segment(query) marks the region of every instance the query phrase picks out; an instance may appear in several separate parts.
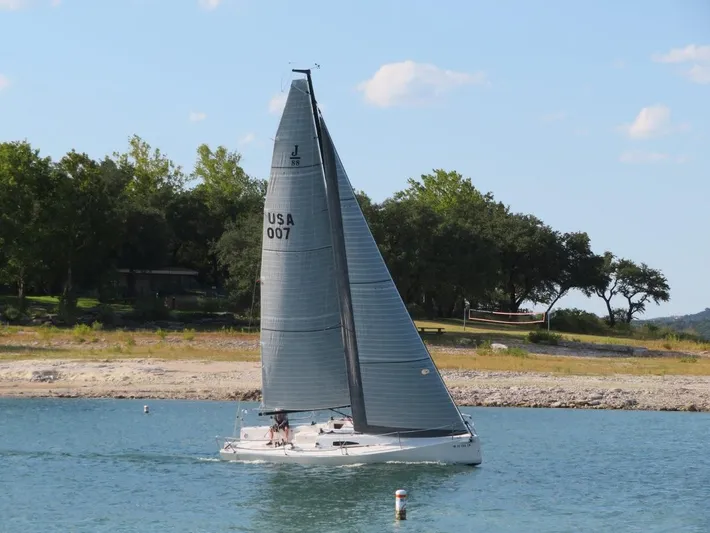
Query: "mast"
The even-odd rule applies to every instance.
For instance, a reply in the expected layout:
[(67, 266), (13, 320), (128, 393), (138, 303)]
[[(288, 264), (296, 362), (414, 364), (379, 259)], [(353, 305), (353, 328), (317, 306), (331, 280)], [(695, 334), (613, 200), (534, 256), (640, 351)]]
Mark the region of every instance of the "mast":
[(335, 154), (331, 138), (326, 130), (327, 137), (323, 138), (323, 130), (314, 93), (310, 69), (293, 69), (293, 72), (306, 74), (311, 104), (324, 172), (326, 188), (326, 198), (331, 226), (331, 233), (342, 326), (342, 332), (354, 430), (362, 433), (368, 426), (363, 392), (358, 350), (347, 260)]

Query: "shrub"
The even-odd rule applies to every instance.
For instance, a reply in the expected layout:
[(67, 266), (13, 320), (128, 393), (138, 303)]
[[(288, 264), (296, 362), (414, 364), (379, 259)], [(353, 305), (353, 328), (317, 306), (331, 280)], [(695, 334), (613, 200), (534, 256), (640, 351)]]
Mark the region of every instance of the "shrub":
[(17, 308), (13, 306), (7, 306), (2, 313), (4, 318), (9, 322), (17, 322), (23, 317), (23, 313)]
[(541, 344), (557, 345), (561, 339), (561, 335), (553, 332), (549, 332), (545, 330), (536, 330), (528, 333), (528, 341), (532, 343)]
[(195, 336), (195, 330), (193, 329), (188, 328), (183, 331), (183, 336), (184, 340), (189, 341), (190, 341), (194, 340)]
[(73, 328), (72, 333), (75, 339), (79, 342), (84, 342), (89, 334), (91, 334), (92, 330), (88, 325), (83, 324), (79, 324)]
[(530, 357), (529, 353), (525, 350), (521, 348), (517, 347), (509, 347), (503, 352), (507, 355), (508, 355), (521, 358), (528, 358)]
[(609, 329), (604, 320), (592, 313), (576, 308), (571, 309), (562, 309), (552, 312), (550, 319), (550, 327), (555, 330), (569, 333), (590, 334), (603, 334), (608, 333)]

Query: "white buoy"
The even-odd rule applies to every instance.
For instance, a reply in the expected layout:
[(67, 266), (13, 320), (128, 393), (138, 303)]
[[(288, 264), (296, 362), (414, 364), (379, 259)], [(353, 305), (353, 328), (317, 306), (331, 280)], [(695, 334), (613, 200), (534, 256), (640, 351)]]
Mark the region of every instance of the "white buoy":
[(398, 520), (406, 520), (407, 493), (406, 490), (399, 489), (395, 493), (395, 518)]
[(148, 405), (144, 405), (144, 413), (147, 414), (149, 413), (149, 407)]

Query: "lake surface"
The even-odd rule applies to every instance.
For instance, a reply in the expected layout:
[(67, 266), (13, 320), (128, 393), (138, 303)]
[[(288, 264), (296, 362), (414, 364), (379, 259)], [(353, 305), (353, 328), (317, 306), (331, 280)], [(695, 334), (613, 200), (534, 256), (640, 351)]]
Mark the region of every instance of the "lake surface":
[[(469, 408), (483, 442), (484, 464), (478, 468), (397, 464), (327, 468), (219, 462), (214, 435), (231, 435), (237, 404), (217, 402), (50, 399), (0, 400), (0, 533), (140, 532), (388, 532), (630, 532), (707, 533), (710, 529), (710, 415), (705, 413), (595, 411), (489, 408)], [(394, 491), (401, 487), (409, 492), (408, 521), (394, 522)], [(144, 402), (152, 407), (149, 415), (142, 414)]]

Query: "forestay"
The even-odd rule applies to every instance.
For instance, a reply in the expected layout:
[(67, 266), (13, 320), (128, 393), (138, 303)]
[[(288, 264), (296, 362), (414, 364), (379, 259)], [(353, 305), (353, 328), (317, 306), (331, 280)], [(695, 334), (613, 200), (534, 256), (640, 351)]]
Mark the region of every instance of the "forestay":
[(281, 409), (293, 411), (303, 411), (346, 406), (350, 404), (337, 293), (334, 278), (334, 264), (322, 166), (312, 109), (306, 80), (293, 80), (275, 139), (272, 164), (264, 211), (261, 275), (261, 347), (263, 410)]
[(352, 302), (367, 424), (361, 431), (369, 433), (387, 433), (397, 431), (410, 431), (409, 436), (427, 436), (466, 433), (467, 429), (406, 308), (393, 281), (360, 208), (341, 160), (334, 146), (336, 163)]

